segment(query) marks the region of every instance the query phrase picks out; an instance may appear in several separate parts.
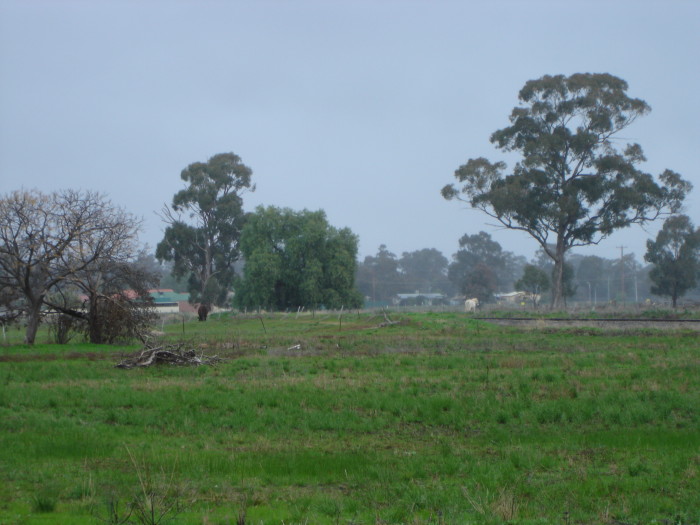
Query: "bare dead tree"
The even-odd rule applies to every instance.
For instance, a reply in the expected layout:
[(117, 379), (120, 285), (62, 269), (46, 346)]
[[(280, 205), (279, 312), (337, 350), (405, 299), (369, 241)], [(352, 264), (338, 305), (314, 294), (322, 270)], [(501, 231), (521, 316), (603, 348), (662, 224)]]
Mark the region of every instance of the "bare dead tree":
[[(47, 194), (34, 190), (21, 190), (12, 193), (0, 199), (0, 286), (11, 289), (22, 298), (24, 314), (27, 320), (25, 343), (33, 344), (42, 316), (42, 307), (48, 303), (50, 294), (64, 294), (70, 290), (78, 290), (87, 295), (103, 293), (105, 265), (111, 267), (126, 262), (133, 257), (140, 221), (116, 206), (99, 193), (67, 190)], [(86, 315), (58, 300), (56, 306), (77, 317)]]

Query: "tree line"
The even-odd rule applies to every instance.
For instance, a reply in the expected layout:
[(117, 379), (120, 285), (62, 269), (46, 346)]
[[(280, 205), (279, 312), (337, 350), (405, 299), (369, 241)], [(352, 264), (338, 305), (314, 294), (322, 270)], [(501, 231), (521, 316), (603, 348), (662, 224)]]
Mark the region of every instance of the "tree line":
[[(367, 297), (374, 302), (386, 301), (399, 290), (439, 291), (449, 295), (469, 295), (488, 302), (496, 291), (523, 288), (537, 295), (550, 290), (551, 307), (563, 307), (568, 299), (588, 293), (589, 301), (597, 300), (601, 275), (614, 275), (613, 262), (574, 255), (573, 248), (596, 245), (619, 229), (667, 218), (657, 237), (648, 242), (645, 260), (652, 265), (648, 274), (652, 293), (670, 296), (673, 304), (697, 283), (700, 235), (681, 208), (692, 185), (670, 169), (655, 177), (639, 168), (645, 159), (639, 144), (625, 144), (618, 134), (651, 110), (643, 100), (627, 96), (627, 82), (608, 74), (551, 75), (527, 82), (519, 94), (519, 104), (511, 113), (509, 126), (493, 133), (490, 140), (497, 148), (521, 156), (510, 171), (504, 162), (475, 157), (455, 171), (456, 182), (442, 187), (443, 198), (463, 200), (506, 228), (526, 232), (540, 247), (535, 262), (504, 250), (485, 232), (463, 236), (451, 262), (435, 249), (424, 249), (397, 257), (382, 245), (376, 255), (357, 261), (358, 238), (350, 229), (330, 226), (323, 211), (295, 210), (267, 206), (245, 213), (242, 200), (247, 192), (255, 190), (251, 170), (235, 153), (221, 153), (204, 162), (193, 162), (180, 173), (184, 186), (160, 212), (167, 229), (154, 254), (159, 262), (170, 267), (174, 279), (185, 282), (191, 301), (209, 308), (214, 305), (272, 309), (359, 307)], [(47, 194), (22, 189), (0, 198), (0, 315), (5, 321), (23, 316), (27, 323), (26, 341), (33, 344), (40, 321), (48, 312), (60, 323), (79, 322), (92, 342), (107, 342), (139, 332), (152, 318), (148, 291), (159, 279), (137, 244), (140, 221), (98, 193), (68, 190)], [(625, 260), (621, 257), (619, 289), (624, 300), (627, 292)]]
[[(448, 259), (437, 249), (425, 249), (404, 253), (398, 257), (382, 244), (375, 255), (365, 257), (358, 265), (356, 284), (369, 305), (379, 306), (393, 304), (399, 293), (413, 292), (426, 295), (439, 292), (447, 297), (477, 297), (481, 303), (495, 303), (500, 295), (519, 290), (539, 297), (538, 305), (549, 300), (553, 281), (553, 263), (543, 250), (538, 250), (531, 260), (503, 249), (488, 233), (482, 231), (477, 234), (463, 236), (459, 242), (459, 250)], [(563, 276), (564, 301), (590, 307), (608, 304), (628, 304), (658, 301), (660, 296), (668, 297), (674, 308), (678, 299), (688, 293), (694, 300), (700, 300), (698, 284), (698, 245), (700, 241), (700, 230), (694, 229), (685, 216), (672, 216), (665, 224), (657, 239), (649, 240), (643, 262), (638, 260), (634, 253), (624, 253), (619, 257), (611, 258), (575, 253), (569, 254)], [(679, 221), (686, 229), (671, 235), (665, 230)], [(427, 299), (411, 298), (411, 306)], [(674, 238), (675, 244), (666, 242), (669, 237)]]

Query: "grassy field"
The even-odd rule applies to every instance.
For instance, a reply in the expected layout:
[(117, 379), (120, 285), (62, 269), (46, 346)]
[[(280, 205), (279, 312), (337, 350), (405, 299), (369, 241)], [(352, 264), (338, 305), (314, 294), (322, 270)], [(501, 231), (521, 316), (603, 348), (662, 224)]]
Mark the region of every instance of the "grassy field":
[(15, 344), (0, 347), (0, 523), (157, 523), (210, 524), (546, 524), (700, 524), (700, 336), (697, 332), (605, 331), (590, 329), (517, 329), (491, 325), (457, 313), (395, 315), (387, 326), (383, 315), (334, 314), (212, 318), (209, 322), (165, 325), (166, 341), (182, 341), (202, 352), (227, 358), (218, 367), (118, 369), (113, 365), (137, 347), (107, 347), (83, 344), (26, 346)]

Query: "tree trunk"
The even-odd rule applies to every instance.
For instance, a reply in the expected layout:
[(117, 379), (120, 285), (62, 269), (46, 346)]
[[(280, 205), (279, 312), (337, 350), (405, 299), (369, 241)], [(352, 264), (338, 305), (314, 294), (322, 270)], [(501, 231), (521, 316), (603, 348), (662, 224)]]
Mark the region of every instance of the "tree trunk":
[(200, 281), (201, 286), (199, 302), (205, 304), (210, 308), (210, 298), (206, 296), (206, 291), (208, 283), (213, 273), (212, 249), (208, 241), (204, 251), (205, 259)]
[(565, 257), (565, 247), (561, 236), (560, 234), (557, 240), (555, 256), (553, 257), (554, 261), (554, 268), (552, 274), (552, 292), (551, 309), (558, 309), (566, 306), (565, 304), (563, 280)]
[(28, 317), (27, 326), (24, 343), (32, 345), (34, 344), (37, 332), (39, 327), (41, 316), (41, 307), (43, 303), (43, 298), (31, 298), (30, 308), (28, 312)]
[(565, 308), (563, 282), (563, 275), (564, 261), (563, 256), (560, 258), (555, 260), (555, 264), (552, 273), (552, 294), (551, 305), (552, 309)]
[(88, 323), (88, 330), (90, 343), (97, 344), (102, 344), (103, 342), (101, 321), (99, 317), (99, 306), (98, 304), (99, 298), (97, 294), (91, 294), (89, 302), (88, 317), (87, 321)]

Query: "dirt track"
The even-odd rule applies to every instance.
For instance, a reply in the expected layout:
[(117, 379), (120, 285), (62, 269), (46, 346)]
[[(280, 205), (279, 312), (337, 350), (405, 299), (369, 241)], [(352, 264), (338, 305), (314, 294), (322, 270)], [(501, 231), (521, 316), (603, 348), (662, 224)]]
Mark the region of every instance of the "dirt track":
[(665, 330), (689, 330), (700, 331), (700, 319), (639, 319), (617, 318), (605, 319), (583, 318), (579, 319), (561, 318), (544, 319), (540, 318), (495, 318), (481, 317), (476, 319), (503, 326), (517, 326), (536, 329), (541, 328), (594, 328), (616, 330), (660, 329)]

